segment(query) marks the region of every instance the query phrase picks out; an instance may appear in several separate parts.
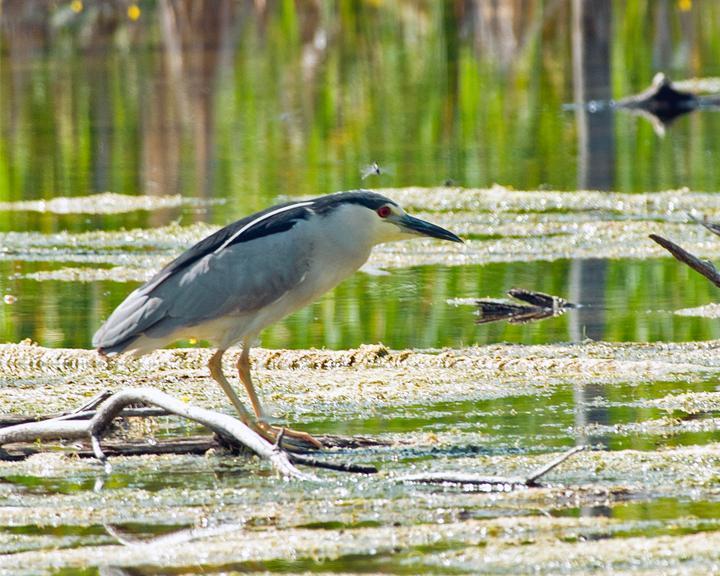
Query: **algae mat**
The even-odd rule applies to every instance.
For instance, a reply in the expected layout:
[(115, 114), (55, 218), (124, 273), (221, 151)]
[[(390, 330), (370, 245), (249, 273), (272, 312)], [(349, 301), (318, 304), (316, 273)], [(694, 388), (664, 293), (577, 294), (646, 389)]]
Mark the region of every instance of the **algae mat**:
[[(323, 572), (449, 573), (709, 573), (720, 567), (720, 444), (716, 442), (720, 341), (679, 344), (613, 344), (592, 342), (538, 346), (503, 345), (446, 350), (396, 351), (377, 345), (342, 351), (312, 350), (253, 350), (253, 364), (260, 390), (275, 414), (317, 433), (354, 431), (391, 441), (390, 446), (337, 452), (325, 457), (377, 464), (381, 472), (373, 477), (322, 473), (322, 483), (284, 482), (257, 460), (219, 454), (114, 458), (109, 475), (97, 463), (56, 452), (0, 464), (0, 574), (73, 573), (82, 569), (127, 569), (129, 573), (240, 572), (257, 571), (290, 573)], [(162, 350), (136, 361), (123, 360), (106, 365), (93, 351), (50, 349), (25, 344), (0, 346), (0, 404), (5, 412), (50, 412), (74, 406), (100, 390), (150, 384), (203, 406), (225, 409), (224, 396), (206, 374), (207, 350)], [(595, 450), (579, 454), (549, 475), (545, 488), (483, 494), (453, 486), (421, 486), (397, 481), (407, 473), (448, 471), (521, 476), (548, 461), (554, 454), (579, 441), (591, 443)], [(197, 429), (168, 417), (120, 431), (152, 442), (161, 437), (197, 433)], [(227, 354), (228, 372), (237, 351)]]
[[(423, 188), (378, 189), (418, 216), (432, 221), (458, 234), (466, 241), (464, 245), (451, 245), (427, 239), (381, 245), (375, 248), (368, 264), (368, 269), (439, 265), (457, 266), (503, 262), (551, 261), (568, 258), (639, 258), (670, 257), (647, 236), (653, 233), (679, 241), (691, 252), (704, 257), (716, 257), (720, 252), (720, 240), (689, 218), (689, 214), (712, 219), (720, 219), (720, 198), (715, 194), (682, 190), (643, 194), (627, 194), (587, 191), (566, 192), (510, 190), (499, 186), (489, 189)], [(219, 229), (204, 222), (183, 226), (174, 223), (152, 228), (45, 233), (33, 232), (0, 232), (0, 261), (15, 260), (83, 264), (86, 268), (76, 266), (30, 274), (28, 278), (39, 280), (94, 281), (105, 279), (116, 281), (142, 281), (184, 249)], [(125, 200), (118, 209), (145, 207), (142, 203)], [(89, 267), (97, 264), (113, 265), (119, 269)], [(81, 210), (82, 202), (74, 202), (74, 210)], [(173, 197), (167, 197), (168, 204), (177, 200)], [(94, 202), (86, 210), (94, 210)]]

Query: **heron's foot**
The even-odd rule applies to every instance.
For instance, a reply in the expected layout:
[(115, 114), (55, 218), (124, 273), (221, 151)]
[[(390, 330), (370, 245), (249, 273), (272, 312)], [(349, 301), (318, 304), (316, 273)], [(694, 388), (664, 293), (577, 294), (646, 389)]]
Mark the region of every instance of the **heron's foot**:
[(322, 443), (310, 434), (306, 432), (295, 430), (289, 428), (274, 426), (263, 419), (256, 422), (259, 432), (270, 441), (275, 442), (282, 432), (284, 437), (292, 444), (302, 444), (310, 446), (317, 449), (323, 449)]

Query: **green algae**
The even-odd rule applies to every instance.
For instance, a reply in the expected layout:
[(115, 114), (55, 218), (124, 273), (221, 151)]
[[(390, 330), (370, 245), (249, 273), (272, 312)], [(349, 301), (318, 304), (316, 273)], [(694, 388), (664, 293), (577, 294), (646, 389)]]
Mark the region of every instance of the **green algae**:
[[(391, 351), (379, 344), (346, 351), (314, 350), (276, 350), (254, 349), (251, 356), (255, 378), (264, 397), (283, 412), (290, 411), (297, 415), (326, 409), (358, 411), (403, 403), (409, 399), (413, 404), (444, 401), (496, 399), (510, 396), (548, 394), (556, 386), (569, 383), (586, 384), (641, 383), (660, 380), (701, 381), (720, 372), (719, 341), (671, 344), (612, 344), (608, 343), (560, 344), (535, 346), (501, 345), (430, 351)], [(206, 366), (213, 351), (205, 349), (182, 349), (160, 350), (139, 359), (123, 358), (108, 362), (91, 350), (50, 349), (28, 344), (0, 345), (1, 381), (13, 381), (15, 385), (0, 387), (0, 403), (12, 412), (58, 412), (106, 389), (150, 385), (201, 404), (217, 407), (223, 405), (224, 395), (211, 379)], [(237, 348), (226, 355), (226, 372), (233, 374)]]
[[(452, 423), (435, 431), (412, 427), (385, 435), (397, 444), (355, 452), (354, 458), (379, 465), (381, 474), (369, 478), (327, 472), (321, 489), (280, 480), (257, 460), (220, 454), (113, 458), (109, 476), (95, 461), (76, 459), (64, 453), (41, 453), (22, 462), (0, 462), (0, 527), (0, 570), (17, 573), (92, 565), (119, 566), (150, 571), (197, 569), (234, 570), (296, 562), (298, 567), (346, 566), (382, 560), (387, 564), (447, 572), (511, 571), (518, 559), (550, 572), (564, 559), (567, 572), (584, 573), (604, 554), (605, 568), (622, 571), (633, 563), (649, 571), (663, 561), (680, 562), (680, 551), (690, 545), (698, 571), (715, 561), (719, 533), (716, 519), (699, 520), (690, 502), (716, 502), (720, 447), (717, 443), (638, 450), (595, 450), (577, 455), (546, 477), (546, 488), (484, 494), (453, 487), (430, 487), (396, 482), (395, 478), (410, 473), (437, 471), (522, 476), (548, 461), (553, 453), (538, 435), (536, 454), (497, 448), (484, 433)], [(476, 347), (456, 350), (392, 351), (378, 345), (343, 351), (310, 350), (284, 351), (259, 349), (253, 352), (254, 369), (263, 395), (294, 415), (306, 414), (311, 425), (314, 410), (343, 420), (378, 410), (378, 404), (397, 409), (409, 401), (436, 407), (438, 401), (463, 397), (471, 405), (513, 404), (519, 397), (544, 398), (570, 385), (639, 386), (661, 377), (669, 382), (705, 381), (720, 371), (716, 342), (676, 344), (613, 344), (588, 342), (574, 345)], [(62, 409), (101, 389), (151, 383), (191, 401), (222, 409), (226, 401), (206, 375), (207, 350), (163, 350), (136, 361), (121, 359), (108, 366), (93, 351), (48, 349), (28, 344), (0, 346), (5, 380), (16, 384), (0, 388), (1, 404), (25, 411)], [(134, 544), (120, 545), (108, 526), (145, 526)], [(644, 516), (642, 503), (651, 504), (663, 498), (669, 525)], [(694, 397), (705, 407), (717, 397), (709, 392), (685, 392), (685, 406)], [(641, 423), (649, 427), (680, 422), (649, 412)], [(677, 409), (672, 394), (644, 403), (662, 409)], [(634, 437), (637, 429), (618, 427), (610, 435)], [(630, 547), (624, 556), (614, 553), (619, 538)], [(582, 510), (605, 510), (602, 517), (583, 515)], [(136, 433), (157, 434), (156, 428), (136, 428)], [(635, 514), (628, 512), (627, 501), (638, 502)], [(165, 534), (156, 542), (152, 531)]]

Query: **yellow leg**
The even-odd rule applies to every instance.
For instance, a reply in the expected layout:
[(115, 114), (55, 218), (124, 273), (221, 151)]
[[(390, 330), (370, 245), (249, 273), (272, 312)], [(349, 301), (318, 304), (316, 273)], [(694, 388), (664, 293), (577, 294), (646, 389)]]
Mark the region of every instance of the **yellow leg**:
[(237, 362), (237, 367), (240, 379), (244, 385), (251, 402), (253, 409), (258, 420), (265, 420), (266, 416), (259, 400), (252, 381), (250, 369), (249, 354), (250, 347), (244, 344), (242, 352)]
[(226, 378), (222, 370), (222, 356), (226, 350), (218, 350), (211, 358), (208, 364), (210, 372), (213, 378), (220, 386), (235, 407), (243, 423), (250, 426), (252, 423), (252, 419), (249, 413), (238, 397), (234, 390)]
[[(238, 374), (245, 387), (257, 418), (257, 426), (276, 438), (282, 429), (271, 425), (266, 421), (267, 416), (262, 408), (261, 404), (255, 390), (251, 377), (249, 357), (250, 346), (245, 343), (241, 354), (237, 363)], [(286, 437), (297, 439), (303, 442), (306, 442), (318, 448), (322, 448), (322, 444), (316, 439), (308, 433), (287, 428), (284, 428)]]

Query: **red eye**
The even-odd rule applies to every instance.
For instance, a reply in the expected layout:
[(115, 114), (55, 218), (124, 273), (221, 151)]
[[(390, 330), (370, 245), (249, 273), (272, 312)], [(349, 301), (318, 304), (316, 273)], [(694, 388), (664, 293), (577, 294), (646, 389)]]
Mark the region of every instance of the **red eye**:
[(382, 218), (386, 218), (391, 214), (391, 210), (389, 206), (385, 205), (377, 209), (377, 214)]

